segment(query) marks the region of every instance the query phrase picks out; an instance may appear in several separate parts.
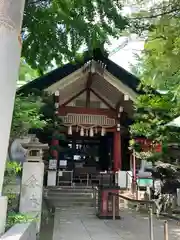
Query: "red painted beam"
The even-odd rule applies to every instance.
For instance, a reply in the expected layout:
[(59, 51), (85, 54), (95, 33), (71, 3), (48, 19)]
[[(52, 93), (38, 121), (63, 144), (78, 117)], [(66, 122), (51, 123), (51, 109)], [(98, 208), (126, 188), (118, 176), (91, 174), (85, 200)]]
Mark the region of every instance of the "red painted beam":
[(69, 99), (64, 103), (61, 105), (59, 106), (65, 106), (71, 102), (79, 96), (86, 91), (86, 88), (82, 90)]
[(64, 116), (68, 114), (69, 113), (83, 114), (98, 115), (104, 115), (108, 117), (115, 118), (116, 118), (116, 112), (114, 110), (108, 109), (102, 109), (88, 108), (78, 107), (64, 106), (60, 106), (59, 111), (59, 115)]
[(114, 111), (116, 111), (116, 109), (112, 106), (103, 98), (97, 93), (95, 93), (97, 92), (92, 89), (89, 90), (92, 92), (95, 96), (96, 94), (96, 98), (97, 97), (110, 109)]

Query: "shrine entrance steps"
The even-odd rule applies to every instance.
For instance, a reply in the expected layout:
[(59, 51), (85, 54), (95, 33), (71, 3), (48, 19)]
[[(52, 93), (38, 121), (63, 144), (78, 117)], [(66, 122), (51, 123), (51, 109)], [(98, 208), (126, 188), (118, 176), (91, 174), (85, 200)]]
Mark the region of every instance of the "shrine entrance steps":
[(84, 186), (64, 186), (60, 187), (54, 187), (46, 189), (45, 192), (46, 199), (48, 200), (49, 204), (55, 208), (63, 208), (77, 206), (85, 207), (89, 208), (93, 208), (93, 191), (92, 187)]

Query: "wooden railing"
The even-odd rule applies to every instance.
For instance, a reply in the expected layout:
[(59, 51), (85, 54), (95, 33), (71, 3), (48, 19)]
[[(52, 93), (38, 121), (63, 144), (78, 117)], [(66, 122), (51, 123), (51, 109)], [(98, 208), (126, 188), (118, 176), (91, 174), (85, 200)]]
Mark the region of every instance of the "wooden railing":
[[(112, 204), (113, 214), (113, 220), (117, 219), (116, 218), (115, 213), (116, 215), (116, 205), (115, 207), (116, 201), (115, 202), (117, 196), (118, 197), (125, 200), (135, 203), (139, 204), (138, 205), (142, 204), (146, 204), (149, 209), (149, 236), (150, 240), (154, 240), (153, 222), (153, 206), (155, 206), (155, 201), (151, 200), (141, 200), (130, 198), (121, 194), (111, 193), (110, 194), (113, 198)], [(166, 221), (164, 221), (164, 240), (168, 240), (169, 239), (168, 228), (168, 222)]]

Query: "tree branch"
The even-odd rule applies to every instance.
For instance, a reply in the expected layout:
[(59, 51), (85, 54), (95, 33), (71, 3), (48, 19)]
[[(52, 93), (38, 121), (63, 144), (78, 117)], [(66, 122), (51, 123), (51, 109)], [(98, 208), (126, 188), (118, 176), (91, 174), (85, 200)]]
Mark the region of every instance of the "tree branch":
[(159, 17), (170, 14), (175, 12), (180, 11), (180, 8), (174, 8), (176, 9), (172, 9), (168, 11), (160, 13), (153, 15), (140, 17), (130, 18), (133, 20), (138, 20), (147, 19), (151, 19)]

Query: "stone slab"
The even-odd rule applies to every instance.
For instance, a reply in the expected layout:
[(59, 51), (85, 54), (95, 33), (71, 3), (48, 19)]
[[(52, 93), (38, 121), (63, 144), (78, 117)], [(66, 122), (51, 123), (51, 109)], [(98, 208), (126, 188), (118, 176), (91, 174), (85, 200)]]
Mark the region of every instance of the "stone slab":
[[(77, 208), (70, 208), (62, 210), (57, 208), (55, 214), (54, 227), (53, 240), (70, 240), (68, 239), (78, 240), (132, 240), (136, 239), (141, 240), (149, 239), (149, 225), (148, 216), (141, 215), (136, 213), (129, 210), (125, 210), (121, 212), (122, 219), (113, 221), (114, 220), (101, 220), (96, 218), (92, 207), (91, 211), (84, 209), (76, 207)], [(176, 222), (169, 220), (169, 240), (176, 240), (180, 239), (180, 229)], [(158, 220), (154, 218), (154, 239), (163, 239), (163, 225), (164, 219)]]
[(16, 224), (5, 233), (0, 239), (1, 240), (36, 240), (36, 223), (34, 222), (28, 222), (30, 223)]

